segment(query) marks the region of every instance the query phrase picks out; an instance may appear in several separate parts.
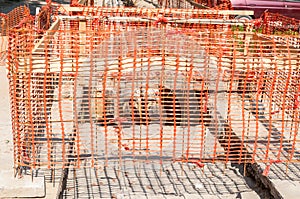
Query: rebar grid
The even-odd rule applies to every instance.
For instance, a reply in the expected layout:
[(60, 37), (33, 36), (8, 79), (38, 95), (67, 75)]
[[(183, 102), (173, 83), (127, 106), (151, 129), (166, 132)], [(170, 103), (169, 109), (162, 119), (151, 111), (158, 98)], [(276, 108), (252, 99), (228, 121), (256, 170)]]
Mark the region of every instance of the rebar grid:
[(203, 170), (196, 167), (192, 164), (180, 163), (171, 163), (163, 165), (151, 164), (136, 164), (132, 163), (123, 164), (121, 169), (116, 165), (112, 169), (102, 168), (93, 168), (71, 169), (68, 176), (68, 182), (63, 194), (63, 198), (88, 198), (92, 197), (105, 198), (117, 198), (122, 197), (129, 198), (164, 198), (162, 197), (175, 198), (181, 197), (190, 198), (208, 198), (217, 195), (221, 195), (229, 198), (236, 197), (242, 193), (251, 191), (251, 183), (247, 184), (244, 177), (239, 173), (238, 169), (230, 166), (217, 163), (216, 164), (208, 163)]

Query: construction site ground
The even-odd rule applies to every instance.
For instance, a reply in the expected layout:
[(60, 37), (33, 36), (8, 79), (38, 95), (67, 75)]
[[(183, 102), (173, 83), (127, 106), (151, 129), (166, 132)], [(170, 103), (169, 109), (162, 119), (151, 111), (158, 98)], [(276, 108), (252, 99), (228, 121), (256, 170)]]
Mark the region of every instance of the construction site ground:
[[(266, 194), (264, 193), (255, 193), (256, 183), (249, 178), (242, 175), (237, 168), (231, 165), (217, 164), (206, 164), (203, 169), (192, 164), (176, 163), (171, 163), (165, 165), (141, 163), (125, 162), (122, 170), (118, 170), (116, 166), (111, 166), (106, 169), (102, 168), (96, 169), (90, 168), (74, 169), (70, 169), (67, 181), (67, 186), (63, 194), (65, 198), (176, 198), (180, 197), (187, 198), (259, 198), (259, 194)], [(21, 197), (42, 197), (44, 190), (47, 198), (55, 198), (59, 190), (59, 182), (61, 175), (61, 170), (56, 170), (55, 179), (51, 179), (49, 171), (38, 171), (32, 180), (30, 175), (25, 173), (21, 176), (14, 177), (13, 160), (13, 146), (10, 117), (9, 100), (8, 83), (5, 66), (0, 67), (1, 84), (0, 109), (0, 128), (1, 132), (0, 141), (0, 170), (2, 174), (0, 182), (0, 198)], [(17, 181), (22, 181), (22, 185), (18, 185)], [(45, 187), (43, 184), (43, 177), (45, 177)], [(6, 172), (6, 179), (2, 178)], [(29, 183), (32, 187), (24, 185)]]
[[(0, 134), (0, 198), (35, 198), (39, 197), (43, 198), (56, 198), (60, 194), (65, 198), (206, 198), (250, 198), (248, 199), (277, 197), (288, 198), (299, 198), (300, 192), (300, 165), (290, 163), (289, 165), (277, 164), (271, 165), (269, 175), (265, 178), (271, 182), (270, 186), (272, 190), (267, 189), (258, 179), (244, 175), (244, 168), (236, 164), (206, 163), (203, 168), (199, 167), (194, 164), (174, 162), (170, 162), (164, 165), (141, 162), (123, 162), (120, 170), (119, 165), (109, 165), (109, 167), (70, 169), (66, 178), (66, 187), (62, 190), (61, 184), (62, 170), (41, 170), (33, 171), (33, 176), (30, 175), (31, 171), (26, 171), (20, 176), (14, 174), (13, 143), (9, 98), (9, 88), (5, 64), (5, 60), (0, 65)], [(18, 2), (12, 3), (8, 1), (2, 1), (6, 4), (0, 7), (0, 12), (7, 12), (16, 6), (24, 4), (24, 2)], [(25, 1), (27, 4), (32, 6), (32, 13), (36, 5), (44, 5), (43, 1)], [(261, 176), (266, 165), (262, 164), (258, 164), (258, 169), (254, 175)], [(238, 127), (235, 132), (238, 137), (239, 135)], [(68, 1), (60, 1), (60, 3), (68, 3)]]
[[(258, 198), (271, 198), (270, 190), (266, 190), (252, 178), (243, 175), (243, 170), (235, 165), (229, 164), (225, 165), (220, 163), (213, 164), (209, 163), (202, 168), (198, 167), (193, 164), (179, 163), (178, 162), (161, 165), (157, 164), (145, 163), (123, 162), (123, 169), (118, 169), (118, 165), (111, 165), (107, 168), (102, 168), (96, 169), (92, 168), (70, 169), (66, 183), (66, 187), (62, 194), (64, 198), (182, 198)], [(9, 96), (9, 89), (5, 65), (0, 66), (1, 85), (0, 90), (1, 94), (0, 99), (0, 129), (1, 133), (0, 140), (0, 170), (1, 174), (0, 183), (0, 198), (29, 197), (34, 198), (38, 197), (55, 198), (60, 190), (61, 169), (56, 169), (54, 175), (48, 170), (34, 171), (34, 177), (31, 176), (29, 171), (24, 171), (22, 176), (18, 176), (14, 177), (13, 158), (13, 145), (10, 119)], [(288, 169), (283, 166), (272, 165), (268, 178), (270, 179), (274, 186), (284, 198), (298, 198), (300, 185), (299, 166), (295, 164), (289, 164)], [(260, 165), (263, 170), (265, 165)], [(56, 179), (51, 179), (53, 175)]]

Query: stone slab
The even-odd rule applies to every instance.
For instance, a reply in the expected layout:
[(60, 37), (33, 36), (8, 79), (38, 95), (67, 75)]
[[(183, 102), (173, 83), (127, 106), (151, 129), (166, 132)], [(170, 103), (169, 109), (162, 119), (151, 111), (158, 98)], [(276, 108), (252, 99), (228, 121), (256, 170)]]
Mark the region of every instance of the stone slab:
[(255, 191), (252, 191), (248, 192), (244, 192), (240, 193), (240, 198), (243, 199), (260, 199), (260, 197)]
[(12, 170), (1, 170), (0, 173), (1, 178), (0, 179), (0, 198), (18, 198), (22, 197), (23, 198), (27, 197), (36, 198), (41, 197), (45, 197), (45, 181), (44, 177), (34, 177), (32, 180), (30, 175), (26, 175), (20, 178), (18, 177), (15, 178)]
[(294, 199), (295, 199), (299, 198), (300, 194), (300, 181), (281, 180), (279, 180), (281, 179), (273, 179), (271, 180), (275, 187), (279, 192), (283, 198)]

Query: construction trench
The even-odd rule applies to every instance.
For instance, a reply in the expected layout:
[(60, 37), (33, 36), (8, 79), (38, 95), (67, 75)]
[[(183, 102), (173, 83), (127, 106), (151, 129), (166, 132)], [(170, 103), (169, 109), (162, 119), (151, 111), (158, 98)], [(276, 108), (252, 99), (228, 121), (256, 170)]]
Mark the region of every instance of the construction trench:
[[(252, 24), (231, 19), (228, 13), (216, 10), (109, 8), (62, 7), (57, 9), (66, 13), (56, 16), (48, 31), (38, 32), (29, 24), (11, 30), (9, 38), (8, 63), (13, 130), (14, 134), (15, 166), (18, 175), (24, 175), (24, 170), (30, 170), (32, 176), (46, 175), (46, 180), (59, 184), (58, 198), (86, 198), (189, 197), (204, 198), (215, 195), (242, 199), (241, 193), (253, 190), (262, 198), (283, 198), (269, 179), (280, 171), (289, 175), (290, 179), (297, 178), (299, 154), (298, 147), (299, 109), (298, 105), (299, 81), (299, 48), (285, 39), (285, 46), (278, 36), (266, 35), (262, 36), (250, 31), (235, 32), (232, 28), (241, 25), (250, 29)], [(298, 38), (291, 36), (291, 41), (297, 44)]]

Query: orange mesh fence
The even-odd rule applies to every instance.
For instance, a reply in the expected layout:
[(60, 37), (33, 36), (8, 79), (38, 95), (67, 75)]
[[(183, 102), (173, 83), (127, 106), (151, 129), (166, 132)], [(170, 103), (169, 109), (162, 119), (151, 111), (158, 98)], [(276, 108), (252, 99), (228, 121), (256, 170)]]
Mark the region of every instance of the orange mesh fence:
[(151, 0), (145, 2), (149, 2), (153, 5), (157, 7), (164, 8), (182, 8), (186, 9), (191, 8), (196, 8), (205, 9), (210, 8), (222, 10), (230, 10), (232, 9), (231, 4), (232, 3), (228, 0), (208, 1), (206, 0), (182, 0)]
[(4, 36), (6, 31), (5, 20), (7, 16), (5, 14), (1, 14), (3, 15), (0, 15), (0, 65), (3, 65), (4, 63), (7, 48), (8, 40), (6, 36)]
[(261, 16), (261, 18), (253, 21), (253, 24), (255, 28), (255, 32), (257, 32), (260, 38), (263, 39), (270, 40), (274, 39), (274, 40), (277, 44), (278, 45), (287, 45), (292, 49), (296, 48), (300, 48), (300, 39), (299, 35), (300, 31), (300, 20), (292, 18), (287, 17), (276, 13), (272, 13), (266, 12)]
[(0, 13), (0, 34), (1, 36), (6, 35), (6, 21), (7, 15), (3, 13)]
[(184, 9), (197, 8), (204, 9), (211, 8), (221, 10), (230, 10), (232, 9), (231, 2), (230, 0), (220, 0), (216, 1), (200, 0), (143, 0), (139, 1), (133, 0), (128, 0), (124, 1), (118, 0), (98, 1), (78, 0), (77, 0), (71, 0), (70, 3), (71, 6), (83, 7), (88, 6), (96, 6), (109, 7), (124, 6), (122, 5), (129, 7), (136, 6), (146, 8), (180, 8)]
[(94, 2), (94, 0), (71, 0), (70, 3), (71, 6), (93, 6)]
[(0, 13), (0, 65), (4, 64), (6, 58), (6, 54), (8, 43), (8, 38), (9, 30), (14, 27), (20, 25), (26, 21), (30, 14), (29, 8), (28, 8), (25, 6), (21, 6), (12, 10), (12, 11), (7, 14)]
[(24, 6), (21, 6), (14, 9), (2, 18), (1, 33), (3, 35), (8, 35), (8, 33), (9, 29), (19, 25), (21, 23), (30, 15), (30, 11), (28, 7)]
[(60, 16), (42, 38), (35, 35), (33, 29), (12, 29), (9, 41), (8, 63), (15, 156), (15, 164), (19, 166), (42, 167), (97, 167), (117, 164), (122, 165), (127, 161), (164, 163), (177, 161), (192, 163), (201, 167), (207, 162), (221, 162), (250, 163), (259, 162), (299, 162), (299, 96), (300, 86), (299, 77), (299, 50), (288, 45), (278, 45), (274, 38), (260, 40), (254, 32), (233, 32), (230, 24), (237, 25), (229, 20), (222, 23), (217, 19), (208, 21), (201, 18), (201, 10), (169, 10), (161, 17), (162, 10), (126, 9), (116, 9), (98, 8), (97, 12), (92, 12), (86, 16)]
[(51, 19), (52, 9), (50, 5), (48, 5), (43, 7), (42, 7), (39, 13), (36, 17), (36, 21), (37, 23), (36, 27), (38, 31), (43, 32), (46, 30), (48, 30), (50, 27)]
[(261, 16), (260, 27), (259, 31), (265, 34), (280, 35), (299, 35), (300, 27), (300, 20), (293, 18), (288, 17), (275, 13), (266, 12)]

